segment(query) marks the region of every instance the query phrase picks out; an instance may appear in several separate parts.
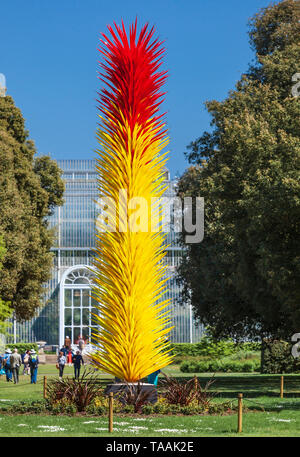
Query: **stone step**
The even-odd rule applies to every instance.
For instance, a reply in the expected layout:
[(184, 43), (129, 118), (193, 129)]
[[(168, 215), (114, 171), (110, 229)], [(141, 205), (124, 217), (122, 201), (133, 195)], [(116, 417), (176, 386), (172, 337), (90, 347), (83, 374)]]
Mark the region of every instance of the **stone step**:
[(56, 363), (57, 359), (57, 356), (54, 354), (47, 354), (45, 355), (46, 357), (46, 363), (54, 363), (52, 364)]

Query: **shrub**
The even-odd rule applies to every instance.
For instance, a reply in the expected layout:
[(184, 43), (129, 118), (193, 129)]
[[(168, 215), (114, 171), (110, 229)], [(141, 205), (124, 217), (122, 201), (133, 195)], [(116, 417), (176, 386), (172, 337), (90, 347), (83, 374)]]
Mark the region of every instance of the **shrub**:
[(234, 352), (234, 348), (235, 346), (234, 342), (230, 340), (226, 341), (214, 342), (211, 338), (207, 337), (202, 337), (200, 342), (192, 344), (190, 343), (179, 343), (171, 345), (173, 351), (176, 355), (187, 356), (198, 356), (202, 355), (209, 356), (212, 358), (215, 358), (223, 356), (228, 355)]
[(63, 398), (60, 400), (58, 400), (52, 403), (48, 403), (48, 410), (54, 415), (65, 414), (69, 415), (73, 415), (77, 412), (77, 408), (76, 404), (74, 404), (72, 400), (67, 398)]
[(171, 378), (164, 374), (165, 378), (162, 383), (166, 387), (166, 391), (163, 394), (163, 398), (160, 398), (156, 405), (154, 407), (155, 412), (164, 412), (168, 409), (166, 404), (184, 407), (193, 405), (199, 407), (204, 411), (208, 409), (213, 397), (216, 393), (209, 392), (210, 387), (215, 381), (213, 378), (209, 380), (203, 388), (200, 383), (197, 377), (195, 376), (191, 379), (185, 382), (181, 382), (174, 378)]
[[(131, 414), (134, 413), (135, 407), (134, 409), (134, 405), (124, 405), (122, 409), (122, 412)], [(143, 407), (148, 405), (148, 403), (147, 403), (141, 407), (143, 408)]]
[(252, 372), (260, 370), (260, 359), (243, 361), (226, 359), (225, 358), (220, 360), (214, 360), (210, 362), (198, 362), (197, 364), (188, 362), (183, 362), (180, 367), (180, 370), (185, 373), (192, 373), (213, 372), (211, 373), (220, 372)]
[(162, 414), (164, 414), (168, 413), (168, 409), (169, 405), (165, 397), (160, 396), (158, 399), (158, 400), (153, 406), (153, 413)]
[[(109, 404), (109, 400), (107, 396), (101, 395), (97, 395), (91, 402), (87, 407), (86, 410), (87, 413), (93, 415), (100, 415), (107, 414), (108, 412)], [(121, 404), (115, 397), (113, 404), (113, 411), (116, 413), (121, 412), (119, 411), (124, 411), (125, 408), (123, 404)]]
[(186, 382), (181, 382), (174, 378), (170, 378), (170, 377), (163, 373), (165, 378), (161, 380), (162, 385), (166, 390), (163, 395), (166, 400), (169, 404), (176, 405), (186, 406), (190, 404), (196, 396), (195, 383), (194, 377)]
[(211, 386), (215, 381), (214, 377), (207, 381), (207, 382), (203, 389), (197, 377), (196, 376), (194, 377), (195, 383), (196, 396), (195, 398), (198, 405), (202, 407), (204, 411), (209, 410), (213, 397), (215, 396), (217, 392), (212, 393), (214, 392), (209, 391), (209, 390)]
[(12, 343), (8, 343), (10, 344), (6, 344), (5, 349), (11, 349), (12, 351), (16, 348), (18, 349), (18, 353), (21, 354), (25, 353), (26, 350), (35, 350), (37, 353), (38, 349), (38, 345), (35, 343), (18, 343), (14, 344)]
[[(211, 371), (210, 368), (210, 363), (208, 362), (199, 362), (197, 366), (197, 370), (194, 372), (207, 372)], [(192, 371), (193, 370), (189, 371), (192, 372)]]
[(162, 410), (161, 408), (157, 408), (156, 405), (144, 405), (141, 413), (149, 415), (152, 414), (167, 414), (176, 415), (181, 414), (185, 415), (208, 414), (223, 414), (233, 412), (234, 409), (236, 409), (229, 401), (221, 403), (210, 403), (208, 408), (204, 409), (202, 405), (194, 403), (185, 406), (177, 405), (168, 405)]
[(262, 373), (285, 373), (300, 372), (300, 358), (294, 358), (291, 353), (292, 349), (292, 343), (280, 340), (269, 340), (265, 339), (263, 342), (262, 351)]
[(208, 356), (211, 358), (216, 358), (216, 359), (228, 356), (236, 353), (240, 351), (261, 351), (261, 344), (256, 342), (246, 342), (236, 343), (232, 340), (228, 339), (229, 340), (214, 341), (211, 337), (205, 336), (197, 343), (176, 343), (170, 344), (176, 361), (180, 361), (180, 357), (197, 356)]
[(208, 365), (209, 371), (212, 372), (223, 371), (221, 370), (222, 366), (222, 363), (218, 360), (217, 360), (210, 362)]
[(190, 362), (188, 361), (183, 362), (180, 366), (180, 371), (184, 373), (189, 373), (190, 371)]
[(68, 377), (61, 379), (51, 379), (47, 385), (47, 401), (54, 409), (59, 407), (59, 402), (66, 401), (76, 406), (78, 412), (84, 411), (92, 402), (97, 396), (98, 398), (101, 391), (94, 374), (93, 376), (86, 368), (81, 377), (78, 379)]
[(86, 409), (86, 413), (89, 415), (94, 415), (99, 416), (103, 415), (107, 413), (107, 411), (105, 407), (97, 407), (94, 405), (88, 405)]
[(261, 353), (257, 351), (249, 351), (241, 350), (236, 353), (231, 355), (230, 358), (232, 360), (249, 360), (253, 359), (260, 358)]
[(227, 402), (219, 403), (211, 403), (209, 406), (208, 410), (208, 414), (219, 414), (230, 413), (236, 410), (238, 406), (234, 406), (230, 401), (225, 401)]
[(142, 407), (150, 402), (151, 397), (157, 393), (155, 388), (147, 390), (143, 390), (142, 386), (139, 381), (136, 386), (128, 383), (127, 382), (123, 389), (119, 390), (115, 395), (115, 397), (121, 404), (133, 406), (134, 412), (138, 413), (142, 412)]
[(38, 414), (41, 413), (45, 412), (47, 409), (46, 401), (42, 400), (39, 401), (37, 400), (33, 401), (21, 401), (15, 404), (11, 405), (6, 405), (3, 407), (1, 407), (1, 412), (5, 412), (9, 414), (24, 413)]
[(142, 409), (142, 413), (148, 415), (153, 414), (153, 405), (151, 404), (145, 404), (147, 405), (143, 405)]

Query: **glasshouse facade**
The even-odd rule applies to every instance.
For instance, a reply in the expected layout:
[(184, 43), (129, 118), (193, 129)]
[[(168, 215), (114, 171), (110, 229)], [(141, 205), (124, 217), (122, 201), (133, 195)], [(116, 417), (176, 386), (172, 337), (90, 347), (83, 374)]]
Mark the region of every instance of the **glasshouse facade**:
[[(45, 286), (45, 304), (39, 311), (36, 317), (29, 321), (20, 323), (15, 321), (10, 330), (11, 336), (15, 342), (22, 342), (45, 341), (47, 345), (63, 345), (65, 338), (69, 337), (74, 345), (78, 342), (79, 337), (83, 338), (88, 345), (93, 343), (93, 321), (91, 316), (97, 313), (96, 304), (91, 295), (91, 290), (93, 278), (92, 263), (95, 235), (97, 188), (97, 174), (95, 168), (95, 160), (62, 160), (56, 162), (63, 171), (63, 177), (66, 187), (64, 198), (64, 206), (56, 208), (50, 219), (50, 225), (56, 229), (56, 240), (52, 250), (54, 254), (54, 261), (52, 277)], [(168, 281), (167, 286), (166, 298), (170, 299), (170, 309), (173, 328), (170, 338), (172, 342), (198, 342), (203, 333), (203, 327), (198, 325), (194, 320), (191, 308), (188, 304), (184, 306), (178, 304), (179, 288), (175, 280), (175, 270), (180, 260), (182, 253), (182, 249), (178, 244), (176, 235), (171, 227), (167, 239), (166, 257)], [(166, 196), (170, 197), (175, 196), (175, 182), (170, 180), (169, 171), (165, 171)]]

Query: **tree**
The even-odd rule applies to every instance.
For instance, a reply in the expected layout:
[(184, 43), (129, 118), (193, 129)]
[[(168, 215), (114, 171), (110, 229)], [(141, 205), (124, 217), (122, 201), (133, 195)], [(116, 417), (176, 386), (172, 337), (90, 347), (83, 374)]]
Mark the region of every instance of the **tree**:
[[(8, 318), (12, 315), (12, 311), (8, 303), (4, 302), (0, 297), (0, 344), (2, 343), (1, 336), (1, 335), (5, 335), (6, 331), (6, 330), (10, 324), (9, 325)], [(2, 269), (3, 265), (2, 266), (2, 261), (5, 255), (6, 251), (4, 244), (3, 237), (4, 236), (0, 235), (0, 270)]]
[(6, 250), (2, 269), (0, 273), (0, 295), (3, 300), (10, 303), (15, 312), (17, 319), (30, 319), (34, 314), (36, 309), (41, 306), (42, 285), (50, 276), (52, 264), (52, 256), (50, 249), (53, 243), (53, 231), (49, 229), (47, 219), (53, 210), (54, 206), (62, 204), (64, 185), (60, 177), (61, 172), (54, 161), (47, 157), (35, 157), (36, 151), (33, 141), (28, 139), (28, 133), (24, 127), (24, 120), (20, 111), (14, 104), (13, 100), (10, 96), (0, 97), (0, 200), (1, 204), (0, 223), (0, 229), (3, 234)]
[(300, 53), (300, 10), (295, 1), (287, 0), (263, 9), (250, 21), (250, 41), (256, 52), (256, 62), (241, 79), (223, 102), (212, 101), (205, 104), (212, 117), (212, 132), (206, 132), (189, 146), (186, 155), (193, 166), (184, 173), (179, 184), (179, 195), (200, 195), (205, 198), (205, 238), (201, 245), (192, 245), (188, 247), (179, 271), (179, 280), (183, 287), (183, 298), (191, 300), (196, 314), (203, 323), (210, 326), (215, 337), (230, 336), (237, 338), (247, 336), (272, 336), (290, 338), (300, 327), (300, 175), (300, 99), (292, 95), (292, 75), (299, 71)]

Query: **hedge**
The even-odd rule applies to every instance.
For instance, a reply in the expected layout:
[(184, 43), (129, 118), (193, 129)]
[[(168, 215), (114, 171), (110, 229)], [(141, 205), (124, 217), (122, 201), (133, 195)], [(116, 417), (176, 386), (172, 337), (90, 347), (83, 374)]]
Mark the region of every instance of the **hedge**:
[(208, 362), (203, 361), (197, 362), (192, 362), (186, 361), (181, 364), (180, 369), (182, 372), (186, 373), (219, 372), (254, 372), (260, 370), (260, 360), (251, 360), (242, 362), (233, 360), (229, 361), (216, 360)]
[(19, 354), (21, 354), (25, 353), (26, 350), (30, 350), (34, 349), (37, 353), (38, 349), (38, 345), (35, 343), (8, 343), (10, 344), (6, 344), (5, 349), (11, 349), (12, 352), (16, 347), (18, 350)]
[(208, 356), (211, 358), (220, 358), (224, 357), (229, 356), (241, 350), (250, 351), (261, 351), (261, 344), (256, 342), (248, 342), (236, 343), (232, 340), (225, 340), (217, 342), (208, 337), (202, 337), (198, 343), (172, 343), (171, 345), (172, 351), (175, 356)]

